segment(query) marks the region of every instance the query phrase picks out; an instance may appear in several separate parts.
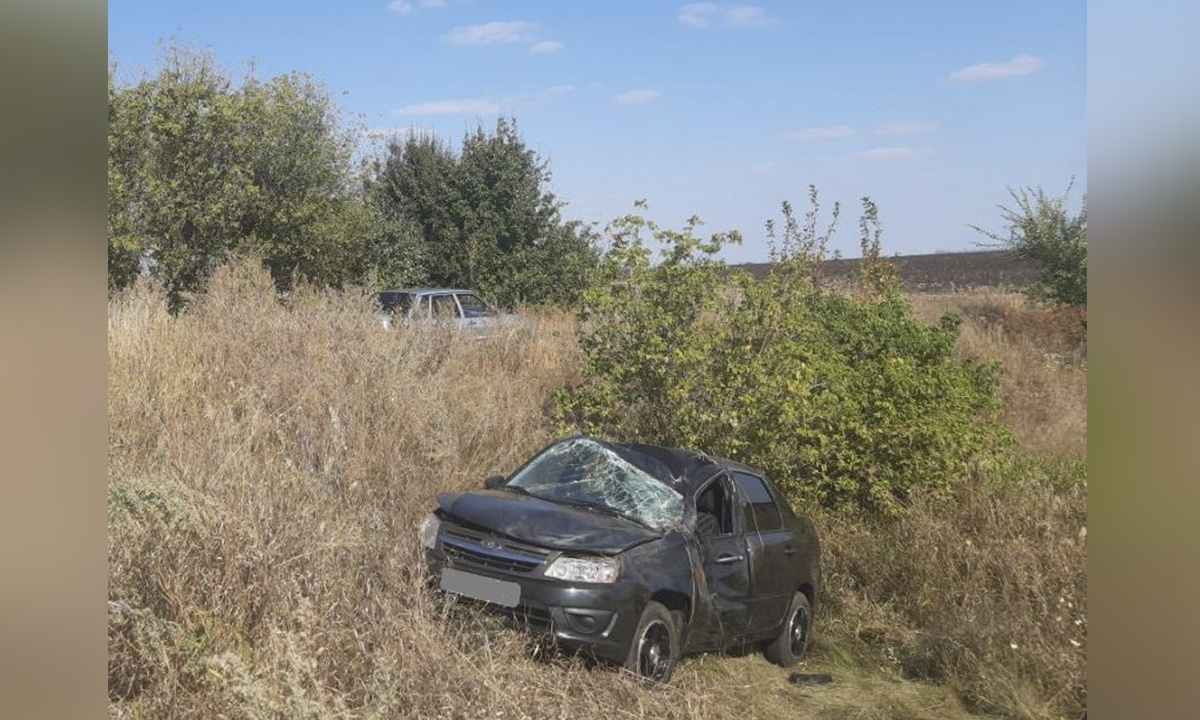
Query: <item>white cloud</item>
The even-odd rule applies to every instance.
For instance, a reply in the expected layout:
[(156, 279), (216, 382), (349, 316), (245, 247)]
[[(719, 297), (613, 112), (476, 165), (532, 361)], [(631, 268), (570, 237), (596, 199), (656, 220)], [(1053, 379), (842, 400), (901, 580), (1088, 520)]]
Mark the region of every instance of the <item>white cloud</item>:
[(754, 27), (770, 25), (774, 22), (761, 7), (748, 5), (735, 5), (726, 9), (725, 14), (726, 21), (729, 25)]
[(723, 18), (725, 24), (731, 26), (751, 27), (771, 25), (774, 21), (762, 7), (742, 4), (724, 5), (710, 2), (685, 4), (680, 7), (677, 18), (680, 23), (697, 28), (706, 28), (719, 22)]
[(513, 43), (530, 44), (537, 41), (536, 32), (537, 26), (533, 23), (522, 21), (496, 21), (481, 24), (455, 27), (442, 39), (447, 43), (457, 45), (476, 45), (480, 44)]
[(878, 124), (873, 130), (873, 134), (882, 136), (893, 135), (911, 134), (927, 132), (932, 132), (938, 128), (937, 123), (912, 121), (888, 121)]
[(786, 133), (783, 137), (787, 140), (830, 140), (847, 138), (855, 134), (853, 128), (847, 125), (839, 125), (835, 126), (823, 126), (810, 128), (803, 130)]
[(679, 10), (678, 17), (679, 22), (694, 27), (708, 27), (717, 14), (719, 6), (715, 3), (692, 3), (681, 6)]
[(877, 147), (855, 153), (849, 156), (851, 159), (873, 161), (893, 162), (919, 158), (928, 154), (928, 150), (922, 148), (904, 147)]
[(521, 44), (529, 46), (529, 51), (536, 54), (550, 54), (560, 51), (564, 44), (555, 40), (543, 40), (538, 37), (538, 24), (524, 21), (496, 21), (481, 24), (455, 27), (442, 38), (444, 42), (455, 45)]
[(416, 2), (408, 0), (394, 0), (387, 4), (387, 9), (392, 12), (399, 14), (410, 14), (419, 7), (425, 9), (439, 9), (446, 6), (446, 0), (416, 0)]
[(393, 110), (394, 114), (404, 116), (456, 115), (493, 115), (511, 111), (519, 107), (532, 107), (544, 104), (556, 98), (572, 93), (575, 89), (574, 85), (566, 84), (551, 87), (540, 91), (518, 93), (501, 98), (483, 97), (441, 100), (412, 104)]
[(504, 108), (498, 101), (485, 97), (441, 100), (412, 104), (397, 109), (393, 112), (398, 115), (410, 116), (449, 115), (467, 114), (476, 115), (487, 115), (499, 113)]
[(650, 103), (659, 98), (661, 94), (658, 90), (650, 88), (637, 88), (619, 94), (614, 97), (614, 101), (618, 104), (623, 105), (642, 105)]
[(1031, 55), (1021, 54), (1005, 62), (995, 63), (986, 63), (968, 66), (952, 73), (947, 77), (948, 81), (954, 84), (965, 85), (1013, 77), (1025, 76), (1038, 72), (1044, 65), (1042, 60)]

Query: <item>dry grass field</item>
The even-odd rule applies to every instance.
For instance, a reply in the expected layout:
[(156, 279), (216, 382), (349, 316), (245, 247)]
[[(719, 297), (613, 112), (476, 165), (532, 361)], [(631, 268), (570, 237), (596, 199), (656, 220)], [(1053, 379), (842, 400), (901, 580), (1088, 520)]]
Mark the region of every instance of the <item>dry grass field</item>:
[(914, 295), (914, 310), (930, 320), (952, 308), (966, 317), (959, 353), (1003, 361), (1007, 419), (1022, 449), (978, 468), (951, 498), (918, 497), (907, 516), (888, 521), (812, 511), (823, 536), (826, 584), (814, 648), (803, 668), (835, 675), (831, 685), (799, 687), (758, 654), (685, 658), (668, 687), (647, 687), (617, 670), (560, 654), (479, 615), (440, 603), (424, 590), (416, 526), (442, 491), (477, 487), (488, 474), (508, 471), (550, 439), (550, 393), (574, 378), (580, 360), (570, 315), (532, 311), (511, 336), (481, 343), (440, 328), (382, 332), (363, 295), (300, 289), (279, 302), (268, 275), (249, 263), (224, 267), (186, 313), (172, 318), (161, 294), (144, 286), (110, 301), (108, 333), (109, 716), (117, 718), (717, 718), (740, 717), (856, 718), (1077, 717), (1086, 703), (1086, 354), (1083, 346), (1012, 295)]

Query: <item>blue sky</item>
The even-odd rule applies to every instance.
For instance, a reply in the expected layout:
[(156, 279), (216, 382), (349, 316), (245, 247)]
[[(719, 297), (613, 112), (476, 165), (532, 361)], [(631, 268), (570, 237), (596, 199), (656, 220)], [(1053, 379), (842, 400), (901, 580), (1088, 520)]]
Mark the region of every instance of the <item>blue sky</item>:
[(260, 78), (298, 69), (324, 81), (341, 107), (370, 133), (363, 144), (383, 148), (380, 137), (410, 129), (431, 130), (454, 142), (480, 122), (491, 128), (498, 113), (515, 117), (525, 141), (550, 163), (553, 190), (566, 204), (564, 216), (602, 223), (632, 210), (634, 200), (647, 199), (651, 217), (672, 228), (699, 214), (707, 231), (740, 229), (746, 243), (725, 253), (732, 262), (764, 260), (766, 253), (763, 225), (786, 199), (803, 208), (807, 185), (816, 183), (826, 204), (843, 202), (842, 226), (832, 246), (850, 258), (858, 254), (857, 198), (869, 194), (880, 207), (885, 253), (902, 255), (974, 248), (981, 239), (967, 224), (1000, 229), (996, 204), (1008, 200), (1007, 188), (1038, 184), (1059, 193), (1075, 175), (1077, 190), (1087, 190), (1086, 3), (1081, 0), (983, 2), (939, 1), (693, 3), (469, 0), (187, 2), (114, 0), (109, 3), (108, 50), (126, 79), (154, 69), (164, 39), (211, 50), (234, 73), (253, 60)]

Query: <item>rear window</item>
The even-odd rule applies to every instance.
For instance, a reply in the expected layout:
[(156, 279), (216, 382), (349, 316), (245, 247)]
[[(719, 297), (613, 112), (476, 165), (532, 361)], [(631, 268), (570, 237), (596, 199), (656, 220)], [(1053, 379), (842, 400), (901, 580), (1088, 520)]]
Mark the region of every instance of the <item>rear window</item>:
[(734, 475), (737, 485), (746, 497), (745, 514), (745, 524), (746, 530), (757, 529), (760, 533), (779, 529), (783, 527), (781, 514), (769, 490), (762, 479), (756, 476), (736, 471)]

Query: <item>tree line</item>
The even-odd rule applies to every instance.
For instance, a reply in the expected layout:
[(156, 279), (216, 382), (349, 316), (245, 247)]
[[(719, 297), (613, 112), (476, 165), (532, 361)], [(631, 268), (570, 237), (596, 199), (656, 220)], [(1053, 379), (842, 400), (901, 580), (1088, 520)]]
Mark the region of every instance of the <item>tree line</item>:
[(567, 302), (577, 298), (597, 257), (589, 226), (562, 218), (563, 205), (549, 189), (548, 163), (526, 145), (511, 118), (466, 134), (457, 151), (435, 134), (410, 134), (390, 140), (383, 154), (354, 160), (363, 134), (349, 123), (325, 86), (304, 73), (288, 73), (265, 81), (248, 72), (240, 81), (218, 66), (211, 55), (173, 46), (164, 51), (157, 71), (130, 83), (120, 82), (113, 62), (108, 71), (108, 281), (112, 293), (145, 274), (164, 285), (175, 309), (202, 286), (214, 269), (235, 255), (259, 256), (282, 291), (301, 279), (320, 285), (381, 287), (411, 285), (474, 287), (501, 304)]

